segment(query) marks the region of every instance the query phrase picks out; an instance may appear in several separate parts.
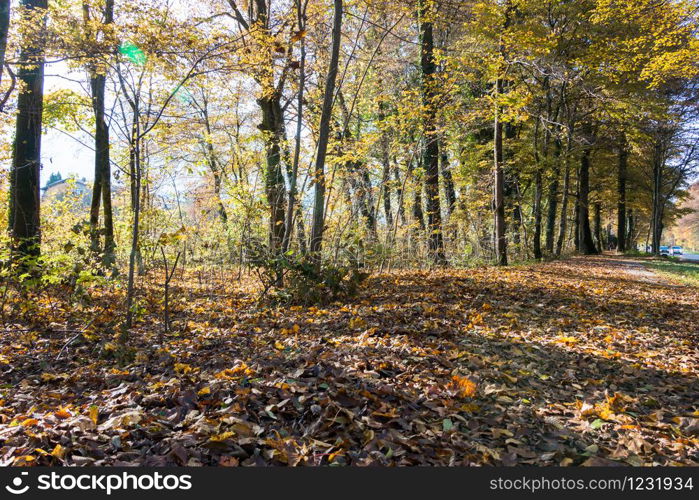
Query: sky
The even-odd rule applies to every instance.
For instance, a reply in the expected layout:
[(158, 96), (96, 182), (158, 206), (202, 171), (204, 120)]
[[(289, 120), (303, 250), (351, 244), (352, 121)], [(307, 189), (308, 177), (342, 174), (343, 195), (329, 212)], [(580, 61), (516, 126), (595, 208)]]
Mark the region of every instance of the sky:
[[(59, 172), (64, 179), (72, 175), (89, 180), (94, 179), (94, 154), (92, 150), (82, 145), (74, 139), (57, 130), (48, 129), (42, 138), (42, 158), (41, 185), (45, 185), (47, 178), (54, 172)], [(70, 73), (67, 66), (63, 61), (46, 65), (45, 92), (48, 93), (63, 88), (82, 92), (80, 85), (61, 77), (69, 75), (74, 79), (86, 79), (86, 74), (78, 72)], [(91, 139), (78, 132), (75, 136), (89, 145)]]
[[(94, 179), (94, 152), (73, 139), (56, 130), (47, 130), (42, 139), (42, 162), (41, 181), (42, 187), (52, 172), (59, 172), (64, 178), (71, 175), (75, 175), (80, 178), (85, 178), (90, 181)], [(71, 81), (65, 78), (87, 82), (87, 76), (85, 72), (79, 71), (70, 71), (67, 64), (63, 61), (47, 64), (45, 68), (45, 93), (51, 92), (61, 88), (74, 90), (80, 94), (86, 91), (76, 82)], [(192, 16), (200, 10), (207, 12), (203, 6), (198, 6), (191, 0), (170, 0), (170, 6), (173, 12), (177, 13), (181, 16)], [(77, 137), (86, 144), (91, 144), (92, 139), (78, 132)]]

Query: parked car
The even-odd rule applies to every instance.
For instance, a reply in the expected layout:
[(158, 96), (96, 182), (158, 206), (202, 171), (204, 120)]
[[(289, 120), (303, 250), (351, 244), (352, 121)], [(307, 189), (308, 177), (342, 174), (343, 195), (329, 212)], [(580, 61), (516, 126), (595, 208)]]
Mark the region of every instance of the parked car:
[(661, 256), (664, 255), (670, 255), (670, 250), (668, 246), (660, 246), (660, 252), (659, 252)]
[(671, 255), (681, 255), (683, 254), (682, 247), (680, 246), (672, 246), (671, 249)]

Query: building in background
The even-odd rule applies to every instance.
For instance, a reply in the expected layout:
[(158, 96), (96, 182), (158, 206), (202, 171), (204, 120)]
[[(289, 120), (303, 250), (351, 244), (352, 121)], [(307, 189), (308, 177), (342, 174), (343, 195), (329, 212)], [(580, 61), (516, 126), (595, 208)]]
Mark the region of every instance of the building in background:
[(52, 173), (49, 178), (46, 184), (42, 189), (42, 202), (61, 201), (69, 193), (80, 198), (81, 204), (85, 207), (90, 207), (90, 188), (85, 178), (79, 179), (72, 177), (65, 179), (62, 178), (60, 173)]

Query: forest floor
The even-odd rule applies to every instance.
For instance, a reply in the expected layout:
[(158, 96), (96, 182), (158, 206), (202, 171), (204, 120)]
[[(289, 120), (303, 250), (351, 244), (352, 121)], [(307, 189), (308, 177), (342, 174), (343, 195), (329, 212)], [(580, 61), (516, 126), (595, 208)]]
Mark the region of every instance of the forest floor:
[[(506, 268), (395, 272), (369, 277), (357, 298), (323, 307), (259, 307), (252, 286), (225, 279), (202, 284), (194, 278), (173, 280), (173, 331), (160, 340), (161, 316), (143, 316), (132, 333), (133, 358), (115, 362), (114, 344), (103, 341), (104, 331), (114, 320), (115, 297), (99, 297), (83, 334), (61, 333), (73, 320), (52, 304), (55, 320), (50, 329), (32, 333), (12, 329), (37, 327), (16, 324), (0, 337), (0, 465), (365, 465), (369, 464), (494, 465), (697, 465), (699, 461), (699, 288), (656, 275), (638, 260), (609, 255)], [(157, 304), (162, 291), (154, 286), (143, 299)]]

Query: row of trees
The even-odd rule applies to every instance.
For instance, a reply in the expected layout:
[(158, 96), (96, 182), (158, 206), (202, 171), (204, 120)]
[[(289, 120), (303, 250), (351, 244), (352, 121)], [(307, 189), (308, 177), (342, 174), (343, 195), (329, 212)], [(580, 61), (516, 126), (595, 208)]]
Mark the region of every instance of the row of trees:
[[(388, 4), (377, 0), (206, 0), (195, 6), (173, 0), (130, 2), (115, 0), (23, 0), (10, 17), (10, 1), (0, 2), (0, 61), (11, 81), (1, 80), (9, 110), (16, 111), (9, 192), (9, 226), (15, 258), (40, 255), (39, 189), (42, 130), (58, 127), (95, 151), (93, 195), (89, 215), (89, 246), (108, 268), (117, 265), (120, 248), (128, 248), (128, 296), (132, 298), (135, 272), (144, 265), (143, 247), (182, 225), (190, 228), (192, 248), (208, 239), (220, 242), (229, 261), (263, 236), (270, 255), (304, 254), (318, 267), (347, 249), (355, 259), (443, 264), (481, 257), (505, 265), (510, 259), (554, 257), (570, 249), (589, 254), (611, 247), (623, 252), (646, 240), (657, 254), (665, 227), (682, 212), (676, 208), (697, 160), (697, 4), (688, 0), (490, 0), (486, 1), (410, 0)], [(44, 65), (59, 61), (88, 85), (43, 95)], [(128, 205), (118, 215), (129, 220), (130, 234), (116, 235), (112, 200), (115, 174), (128, 185)]]

